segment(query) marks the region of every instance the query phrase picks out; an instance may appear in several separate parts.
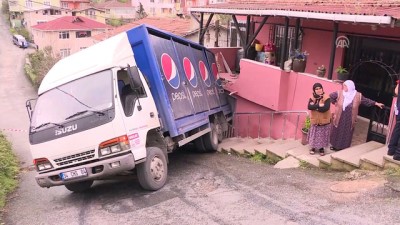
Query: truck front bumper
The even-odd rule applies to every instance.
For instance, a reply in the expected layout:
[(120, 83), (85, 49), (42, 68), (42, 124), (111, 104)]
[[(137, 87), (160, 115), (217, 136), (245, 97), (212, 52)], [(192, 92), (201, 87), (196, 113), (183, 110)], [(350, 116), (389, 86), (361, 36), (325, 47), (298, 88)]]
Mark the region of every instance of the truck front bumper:
[[(121, 173), (121, 172), (133, 169), (135, 166), (135, 160), (133, 154), (129, 153), (129, 154), (124, 155), (106, 159), (88, 164), (63, 169), (40, 174), (34, 177), (39, 186), (44, 187), (49, 187), (62, 185), (88, 180), (93, 180), (100, 179)], [(68, 180), (62, 180), (60, 174), (66, 172), (77, 170), (85, 168), (87, 172), (87, 176), (72, 179)]]

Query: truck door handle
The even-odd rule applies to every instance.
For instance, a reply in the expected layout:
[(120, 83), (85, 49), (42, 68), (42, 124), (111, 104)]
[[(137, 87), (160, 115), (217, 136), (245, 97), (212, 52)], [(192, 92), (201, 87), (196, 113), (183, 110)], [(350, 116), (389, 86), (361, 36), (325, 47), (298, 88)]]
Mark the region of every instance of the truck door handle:
[(150, 117), (153, 118), (154, 116), (154, 112), (150, 112)]

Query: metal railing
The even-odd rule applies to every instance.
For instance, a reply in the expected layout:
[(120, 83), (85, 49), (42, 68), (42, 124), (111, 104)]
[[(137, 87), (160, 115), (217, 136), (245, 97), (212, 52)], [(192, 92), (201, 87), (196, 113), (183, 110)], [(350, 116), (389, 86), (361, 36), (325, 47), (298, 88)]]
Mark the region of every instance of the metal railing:
[[(305, 119), (309, 115), (308, 111), (265, 111), (261, 112), (241, 112), (233, 114), (232, 125), (228, 125), (228, 130), (224, 136), (229, 137), (242, 137), (243, 129), (246, 137), (261, 138), (267, 138), (260, 135), (267, 129), (268, 136), (266, 137), (271, 138), (272, 136), (272, 130), (275, 128), (281, 129), (280, 131), (281, 139), (290, 138), (285, 134), (291, 131), (294, 133), (294, 139), (297, 139), (297, 136), (300, 125), (302, 125)], [(255, 127), (251, 125), (255, 125), (257, 129), (256, 136), (254, 133), (249, 130)], [(245, 129), (241, 128), (244, 124)], [(266, 119), (267, 123), (263, 122)], [(301, 117), (303, 120), (299, 121)], [(291, 125), (290, 127), (287, 125)]]

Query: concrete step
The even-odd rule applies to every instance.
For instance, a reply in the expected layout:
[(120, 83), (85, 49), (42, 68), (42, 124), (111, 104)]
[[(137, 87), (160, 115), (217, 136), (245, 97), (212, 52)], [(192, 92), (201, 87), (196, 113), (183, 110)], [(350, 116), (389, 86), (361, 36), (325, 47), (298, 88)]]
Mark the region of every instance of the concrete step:
[(249, 146), (251, 146), (258, 145), (262, 143), (260, 140), (256, 139), (250, 139), (246, 138), (242, 141), (231, 145), (230, 148), (231, 151), (237, 154), (245, 154), (245, 149), (249, 148)]
[(382, 147), (364, 154), (362, 155), (361, 156), (360, 168), (367, 170), (378, 170), (383, 169), (384, 165), (384, 157), (387, 153), (388, 148), (386, 144), (385, 146)]
[[(267, 154), (266, 151), (269, 146), (279, 145), (282, 144), (282, 141), (278, 140), (275, 140), (275, 141), (267, 143), (260, 144), (256, 146), (254, 146), (254, 151), (258, 153), (264, 154), (265, 155)], [(249, 151), (251, 151), (250, 149)]]
[[(324, 157), (326, 156), (320, 156), (318, 151), (316, 151), (314, 155), (312, 155), (308, 152), (310, 152), (310, 147), (307, 145), (302, 145), (300, 146), (295, 148), (287, 151), (288, 156), (292, 156), (299, 160), (304, 161), (313, 166), (318, 167), (319, 167), (319, 158)], [(327, 149), (325, 149), (325, 155), (334, 153), (334, 151)]]
[(327, 155), (319, 157), (318, 159), (319, 163), (319, 167), (322, 168), (328, 168), (330, 167), (332, 163), (332, 159), (331, 154), (327, 154)]
[(278, 141), (266, 147), (265, 154), (268, 155), (275, 155), (283, 159), (284, 157), (285, 159), (287, 155), (287, 151), (294, 148), (302, 146), (299, 140), (293, 140), (289, 139), (291, 140), (284, 140)]
[(274, 168), (281, 169), (285, 169), (296, 168), (300, 167), (300, 163), (299, 160), (291, 156), (288, 157), (280, 161), (276, 164), (275, 163)]
[(331, 163), (330, 167), (333, 169), (350, 171), (352, 170), (360, 167), (360, 163), (361, 155), (362, 155), (373, 150), (383, 147), (383, 144), (374, 141), (370, 141), (370, 142), (365, 143), (348, 148), (334, 153), (330, 155), (332, 159), (331, 158)]
[(234, 137), (233, 138), (229, 138), (225, 139), (218, 145), (218, 149), (216, 149), (220, 152), (226, 151), (230, 151), (231, 146), (235, 144), (243, 142), (242, 138), (238, 138)]
[(253, 155), (258, 151), (254, 150), (259, 147), (259, 146), (272, 144), (275, 143), (275, 140), (267, 138), (265, 139), (259, 139), (256, 144), (252, 145), (246, 146), (244, 150), (246, 155), (247, 154)]
[(393, 156), (384, 155), (384, 169), (388, 169), (393, 168), (397, 169), (400, 168), (400, 161), (396, 160), (393, 159)]

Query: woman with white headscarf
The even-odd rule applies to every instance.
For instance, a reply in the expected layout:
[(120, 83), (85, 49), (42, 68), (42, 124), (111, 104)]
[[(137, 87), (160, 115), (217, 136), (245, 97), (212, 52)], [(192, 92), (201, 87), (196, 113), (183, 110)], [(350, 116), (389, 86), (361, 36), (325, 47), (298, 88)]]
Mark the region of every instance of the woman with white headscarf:
[(352, 139), (354, 128), (356, 121), (359, 107), (361, 104), (368, 107), (375, 106), (382, 108), (384, 107), (384, 104), (376, 102), (372, 100), (362, 96), (362, 94), (356, 91), (354, 81), (348, 80), (343, 83), (343, 89), (339, 91), (330, 94), (331, 103), (336, 106), (332, 123), (333, 124), (330, 139), (331, 146), (331, 150), (341, 150), (350, 147)]

